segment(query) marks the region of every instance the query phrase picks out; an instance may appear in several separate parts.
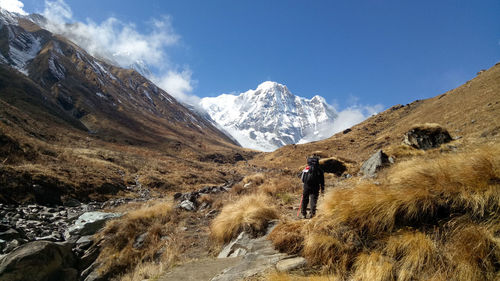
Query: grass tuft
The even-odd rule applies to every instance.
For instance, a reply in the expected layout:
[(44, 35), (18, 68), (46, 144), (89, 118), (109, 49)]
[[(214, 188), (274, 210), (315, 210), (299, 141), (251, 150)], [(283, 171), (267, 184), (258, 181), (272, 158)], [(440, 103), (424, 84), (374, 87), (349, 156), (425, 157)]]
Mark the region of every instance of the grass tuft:
[(221, 212), (213, 221), (210, 228), (213, 238), (220, 243), (227, 243), (237, 236), (242, 231), (246, 231), (255, 235), (263, 233), (266, 229), (269, 221), (278, 218), (278, 213), (276, 208), (272, 205), (272, 201), (268, 196), (259, 193), (244, 196), (235, 202), (224, 206)]

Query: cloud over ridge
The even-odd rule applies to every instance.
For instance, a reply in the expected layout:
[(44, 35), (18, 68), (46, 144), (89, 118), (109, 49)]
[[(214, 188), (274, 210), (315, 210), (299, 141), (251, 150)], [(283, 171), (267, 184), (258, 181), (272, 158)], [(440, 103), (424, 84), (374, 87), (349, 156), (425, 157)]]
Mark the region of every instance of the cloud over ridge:
[(195, 83), (191, 78), (192, 73), (188, 66), (180, 67), (170, 61), (166, 48), (179, 45), (180, 36), (173, 30), (171, 16), (164, 16), (159, 19), (153, 19), (148, 22), (148, 33), (141, 32), (135, 24), (124, 22), (114, 17), (110, 17), (99, 24), (89, 19), (84, 22), (74, 21), (72, 9), (64, 0), (46, 1), (43, 14), (48, 20), (46, 28), (52, 32), (65, 36), (94, 56), (107, 60), (122, 67), (129, 68), (137, 64), (145, 65), (153, 69), (153, 73), (147, 77), (178, 99), (185, 101), (190, 97)]

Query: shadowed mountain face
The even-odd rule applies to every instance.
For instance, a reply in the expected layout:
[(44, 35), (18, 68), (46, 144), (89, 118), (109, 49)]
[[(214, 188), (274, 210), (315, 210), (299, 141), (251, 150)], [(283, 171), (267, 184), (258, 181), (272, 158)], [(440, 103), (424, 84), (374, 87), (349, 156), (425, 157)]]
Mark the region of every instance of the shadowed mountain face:
[(53, 108), (58, 108), (58, 117), (64, 119), (78, 129), (84, 129), (104, 139), (114, 141), (124, 141), (135, 143), (157, 143), (167, 141), (179, 141), (188, 143), (194, 139), (205, 142), (217, 143), (223, 146), (235, 144), (232, 140), (214, 126), (211, 121), (189, 110), (172, 97), (135, 71), (116, 67), (106, 62), (93, 57), (77, 46), (64, 38), (53, 34), (41, 28), (27, 17), (20, 17), (2, 10), (0, 14), (0, 60), (1, 64), (18, 70), (17, 76), (24, 76), (33, 82), (39, 96), (51, 103)]
[(224, 183), (239, 177), (238, 173), (226, 173), (224, 167), (251, 156), (255, 153), (244, 150), (231, 138), (217, 128), (209, 117), (189, 109), (134, 70), (120, 68), (90, 55), (78, 46), (61, 36), (53, 34), (37, 25), (43, 18), (31, 16), (25, 17), (9, 13), (0, 8), (0, 203), (22, 203), (31, 202), (57, 204), (64, 203), (65, 198), (73, 197), (82, 200), (104, 200), (119, 193), (132, 193), (130, 186), (164, 189), (174, 188), (180, 190), (210, 183)]

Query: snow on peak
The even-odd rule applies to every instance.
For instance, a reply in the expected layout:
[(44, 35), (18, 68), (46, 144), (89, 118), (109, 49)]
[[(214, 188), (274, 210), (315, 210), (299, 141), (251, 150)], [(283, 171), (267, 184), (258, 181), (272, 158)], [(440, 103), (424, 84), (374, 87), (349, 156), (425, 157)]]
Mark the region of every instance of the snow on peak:
[(286, 86), (272, 81), (262, 82), (255, 90), (249, 90), (238, 95), (232, 95), (224, 94), (217, 97), (202, 99), (200, 105), (207, 111), (209, 115), (245, 147), (266, 151), (271, 151), (284, 145), (321, 139), (331, 135), (324, 134), (322, 128), (333, 122), (337, 115), (334, 109), (326, 103), (324, 98), (316, 96), (309, 100), (292, 94)]

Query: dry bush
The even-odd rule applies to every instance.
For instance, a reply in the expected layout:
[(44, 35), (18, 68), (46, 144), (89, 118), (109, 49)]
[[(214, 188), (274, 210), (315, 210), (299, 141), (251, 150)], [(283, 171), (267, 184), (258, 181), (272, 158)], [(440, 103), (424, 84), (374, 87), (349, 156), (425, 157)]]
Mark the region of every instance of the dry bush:
[(461, 218), (450, 222), (452, 229), (446, 234), (445, 249), (445, 254), (451, 265), (448, 271), (449, 279), (461, 281), (470, 280), (497, 280), (500, 275), (498, 268), (500, 261), (500, 244), (499, 233), (494, 230), (498, 230), (498, 218), (494, 227), (474, 224), (469, 218)]
[(242, 231), (246, 231), (256, 235), (263, 233), (266, 229), (269, 221), (278, 218), (278, 212), (268, 196), (261, 194), (252, 194), (241, 197), (238, 201), (224, 206), (221, 212), (213, 221), (210, 228), (213, 238), (220, 243), (226, 243), (237, 236)]
[(300, 254), (303, 248), (303, 243), (304, 237), (301, 233), (302, 229), (306, 222), (305, 220), (299, 220), (297, 221), (284, 222), (277, 225), (273, 230), (268, 237), (269, 240), (271, 240), (275, 248), (281, 252), (285, 252), (289, 254)]
[(313, 276), (300, 276), (283, 273), (274, 272), (267, 275), (266, 278), (267, 281), (338, 281), (343, 280), (337, 277), (332, 275), (324, 276), (317, 275)]
[(394, 280), (393, 272), (394, 262), (389, 258), (376, 251), (369, 253), (363, 253), (357, 256), (356, 260), (354, 264), (354, 272), (350, 280), (355, 281), (363, 281), (367, 280), (374, 281), (390, 281)]
[(209, 194), (202, 194), (197, 200), (199, 205), (205, 204), (210, 205), (214, 202), (213, 197)]
[(275, 196), (281, 193), (295, 192), (301, 189), (300, 179), (293, 178), (285, 176), (276, 176), (267, 181), (260, 186), (259, 185), (259, 190), (273, 196)]
[(389, 238), (383, 252), (396, 261), (395, 272), (398, 281), (402, 281), (413, 280), (417, 277), (426, 280), (436, 272), (440, 267), (440, 257), (437, 251), (437, 245), (430, 237), (418, 231), (404, 231), (403, 233), (394, 235)]
[(446, 129), (439, 124), (435, 123), (425, 123), (423, 124), (416, 124), (411, 127), (411, 130), (419, 130), (433, 132), (448, 132), (447, 129)]
[(121, 281), (137, 281), (152, 280), (156, 280), (167, 270), (177, 262), (180, 258), (181, 249), (180, 248), (181, 243), (174, 238), (168, 240), (165, 245), (168, 250), (162, 255), (158, 261), (152, 261), (140, 262), (133, 268), (128, 272), (116, 278)]
[[(166, 266), (172, 264), (176, 255), (173, 251), (175, 247), (171, 247), (168, 239), (166, 239), (172, 232), (174, 227), (172, 224), (175, 213), (170, 203), (160, 202), (156, 202), (151, 205), (135, 210), (131, 211), (122, 217), (118, 219), (108, 222), (103, 230), (98, 235), (97, 239), (101, 241), (102, 249), (98, 259), (101, 265), (100, 270), (104, 273), (112, 276), (116, 274), (129, 271), (137, 266), (138, 264), (151, 262), (155, 260), (163, 260)], [(137, 237), (146, 233), (143, 245), (134, 247)]]
[(427, 153), (423, 150), (417, 149), (405, 144), (402, 144), (398, 145), (393, 145), (388, 147), (383, 150), (388, 156), (391, 156), (397, 159), (403, 159), (418, 156), (422, 156), (426, 154)]
[(248, 183), (250, 183), (255, 186), (258, 186), (265, 182), (266, 175), (263, 173), (258, 173), (248, 176), (246, 176), (242, 181), (244, 185)]
[(363, 241), (359, 231), (356, 229), (340, 225), (332, 226), (325, 216), (318, 216), (309, 223), (304, 226), (303, 233), (305, 233), (303, 253), (307, 260), (313, 264), (323, 265), (327, 271), (333, 273), (337, 276), (346, 277), (351, 269), (357, 255), (361, 253), (363, 249)]

